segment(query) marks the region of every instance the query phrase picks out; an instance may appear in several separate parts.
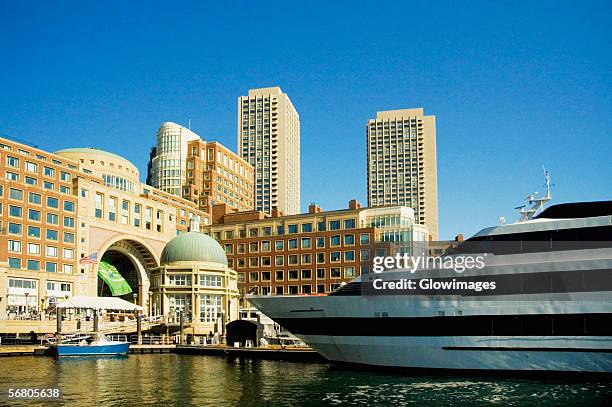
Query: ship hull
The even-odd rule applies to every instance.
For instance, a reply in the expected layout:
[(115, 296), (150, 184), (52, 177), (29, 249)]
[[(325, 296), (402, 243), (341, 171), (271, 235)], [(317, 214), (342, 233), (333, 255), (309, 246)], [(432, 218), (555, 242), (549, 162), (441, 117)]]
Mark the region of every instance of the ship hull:
[(110, 343), (86, 345), (72, 344), (57, 345), (57, 356), (79, 356), (108, 355), (124, 355), (128, 352), (130, 344), (129, 342), (118, 342), (116, 343)]

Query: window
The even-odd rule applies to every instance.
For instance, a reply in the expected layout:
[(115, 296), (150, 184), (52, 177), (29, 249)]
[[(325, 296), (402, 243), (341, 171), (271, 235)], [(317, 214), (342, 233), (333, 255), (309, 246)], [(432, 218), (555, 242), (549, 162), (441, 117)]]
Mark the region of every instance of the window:
[(275, 265), (278, 266), (283, 266), (284, 264), (284, 256), (280, 255), (276, 255), (278, 256), (275, 256)]
[(344, 238), (344, 245), (347, 246), (351, 246), (355, 244), (355, 235), (351, 235), (353, 234), (349, 235), (345, 235)]
[(311, 238), (302, 238), (301, 241), (301, 248), (304, 249), (309, 249), (312, 247), (311, 242)]
[(41, 203), (41, 195), (36, 193), (31, 192), (30, 191), (28, 201), (29, 199), (29, 203), (34, 204), (40, 205)]
[(201, 274), (200, 277), (200, 286), (214, 288), (218, 288), (222, 287), (222, 278), (221, 276), (206, 274)]
[(258, 272), (250, 272), (249, 275), (249, 281), (252, 282), (257, 282), (259, 280), (259, 276)]
[(284, 235), (284, 226), (277, 226), (277, 235)]
[(297, 280), (298, 278), (298, 270), (289, 270), (288, 273), (288, 279), (291, 280)]
[(297, 265), (298, 263), (298, 255), (294, 254), (288, 256), (288, 264), (291, 265)]
[(326, 229), (325, 225), (326, 225), (325, 221), (321, 221), (317, 223), (317, 230), (320, 231), (325, 231)]
[(325, 292), (325, 285), (323, 284), (317, 284), (316, 289), (317, 289), (317, 293), (320, 294), (326, 293)]
[(54, 230), (48, 229), (46, 231), (46, 236), (47, 240), (51, 240), (56, 241), (58, 240), (58, 231)]
[(267, 267), (271, 266), (271, 258), (268, 256), (263, 256), (265, 257), (261, 257), (261, 264), (262, 266)]
[(301, 255), (301, 264), (311, 264), (312, 262), (312, 256), (310, 253), (306, 253)]
[(7, 166), (15, 168), (20, 168), (19, 158), (9, 156), (6, 157), (6, 162)]
[(64, 210), (70, 212), (74, 212), (75, 210), (75, 203), (70, 201), (64, 201)]
[(240, 254), (244, 254), (245, 252), (245, 245), (244, 243), (241, 243), (237, 244), (237, 253)]
[(189, 274), (170, 274), (166, 277), (168, 277), (168, 283), (169, 285), (180, 286), (191, 286), (192, 284), (191, 275)]
[(47, 197), (47, 207), (54, 208), (59, 208), (59, 201), (57, 198), (53, 197)]
[(313, 228), (312, 227), (312, 223), (304, 223), (306, 224), (302, 224), (301, 227), (303, 233), (308, 233), (312, 232)]
[(271, 250), (271, 242), (269, 241), (262, 241), (261, 244), (261, 251), (264, 252), (270, 252)]
[(310, 285), (303, 285), (301, 286), (302, 294), (311, 294), (312, 290), (312, 286)]
[(233, 245), (231, 244), (225, 244), (224, 247), (226, 253), (229, 254), (233, 253)]
[(52, 257), (56, 258), (58, 253), (58, 251), (57, 247), (53, 246), (47, 246), (46, 248), (45, 255), (48, 257)]
[[(104, 199), (102, 194), (96, 193), (95, 198), (95, 217), (100, 218), (100, 220), (103, 216), (103, 203)], [(137, 205), (138, 213), (141, 205)], [(134, 224), (136, 225), (134, 226), (140, 226), (138, 225)]]
[(40, 228), (38, 227), (32, 226), (28, 226), (28, 237), (39, 238), (40, 238)]
[(298, 286), (294, 285), (292, 285), (288, 287), (288, 293), (291, 294), (298, 294)]
[(316, 262), (317, 264), (321, 264), (325, 263), (325, 253), (323, 252), (319, 252), (321, 253), (316, 253)]
[(10, 188), (9, 193), (9, 198), (15, 200), (19, 200), (19, 201), (23, 200), (23, 191), (18, 189), (12, 188)]
[(370, 251), (366, 249), (360, 251), (360, 260), (362, 261), (369, 260), (370, 258)]
[(355, 260), (355, 252), (353, 251), (345, 251), (344, 254), (344, 261), (349, 262), (351, 262)]
[(73, 259), (74, 257), (74, 250), (69, 248), (63, 248), (62, 254), (64, 259)]
[(19, 181), (19, 176), (17, 173), (9, 172), (11, 171), (6, 171), (5, 174), (5, 178), (10, 181)]
[(8, 240), (8, 251), (14, 252), (21, 253), (21, 241)]
[(365, 244), (369, 244), (370, 240), (370, 235), (366, 233), (367, 234), (361, 234), (360, 237), (360, 242), (362, 245)]
[(341, 278), (341, 271), (339, 267), (334, 267), (330, 269), (330, 277), (333, 278)]
[(298, 225), (296, 224), (290, 224), (292, 225), (288, 225), (288, 232), (289, 234), (293, 234), (298, 233)]
[(52, 168), (45, 166), (43, 168), (43, 175), (47, 177), (54, 177), (55, 175), (55, 170)]
[(44, 189), (53, 190), (54, 188), (54, 184), (51, 182), (47, 181), (43, 181), (43, 187)]
[(40, 246), (39, 244), (31, 243), (27, 243), (27, 253), (30, 254), (36, 255), (40, 255)]
[[(261, 281), (271, 281), (271, 272), (269, 271), (262, 271), (261, 276)], [(266, 287), (261, 287), (264, 288), (268, 288)]]
[(330, 253), (330, 262), (340, 262), (341, 258), (340, 252), (339, 251), (335, 251)]
[(302, 269), (301, 272), (301, 279), (304, 280), (310, 280), (312, 277), (312, 270), (308, 269)]
[(325, 269), (323, 268), (317, 268), (316, 271), (316, 278), (319, 279), (325, 279)]
[(10, 205), (9, 206), (9, 215), (13, 217), (21, 218), (22, 216), (22, 208), (18, 206)]
[(325, 238), (323, 237), (317, 237), (316, 240), (316, 247), (319, 248), (324, 248), (325, 246)]
[(8, 233), (14, 235), (21, 235), (22, 231), (22, 225), (20, 224), (13, 223), (9, 223)]
[(334, 235), (330, 237), (330, 246), (332, 247), (336, 246), (340, 246), (341, 242), (341, 236), (339, 235)]
[(298, 247), (298, 240), (296, 239), (292, 239), (288, 240), (288, 248), (291, 249), (297, 249)]
[(70, 217), (68, 217), (64, 216), (64, 227), (74, 228), (74, 224), (75, 224), (74, 218)]
[(253, 228), (249, 229), (249, 236), (252, 237), (257, 237), (258, 235), (258, 229), (256, 228)]
[(200, 294), (200, 318), (199, 316), (200, 322), (213, 323), (218, 321), (221, 317), (223, 313), (222, 306), (222, 295)]
[(263, 230), (263, 235), (266, 236), (271, 236), (272, 234), (272, 227), (264, 227)]
[(275, 273), (275, 280), (278, 281), (283, 281), (284, 279), (284, 271), (282, 270), (277, 270)]
[(115, 221), (116, 219), (117, 202), (117, 198), (112, 197), (109, 199), (108, 220), (111, 221)]
[(72, 233), (64, 232), (63, 237), (63, 242), (66, 243), (74, 243), (74, 234)]
[(8, 264), (10, 268), (19, 269), (21, 269), (21, 259), (19, 258), (8, 258)]
[(259, 243), (257, 242), (251, 242), (249, 245), (249, 253), (255, 253), (259, 251)]
[(329, 221), (329, 230), (339, 230), (340, 228), (340, 222), (339, 220)]
[(38, 165), (35, 163), (31, 163), (33, 162), (26, 161), (25, 164), (25, 170), (29, 172), (36, 173), (38, 172)]
[(284, 250), (284, 241), (281, 240), (277, 240), (275, 243), (275, 249), (276, 251), (280, 251)]
[(355, 277), (355, 267), (351, 266), (344, 268), (344, 278), (351, 279)]
[(38, 184), (37, 179), (32, 177), (26, 176), (25, 177), (25, 182), (26, 184), (36, 186)]
[(40, 268), (40, 261), (36, 260), (27, 260), (27, 269), (33, 271), (38, 271)]
[(72, 274), (73, 272), (73, 265), (69, 264), (64, 264), (62, 267), (62, 272), (66, 274)]
[(345, 219), (343, 222), (344, 229), (354, 229), (356, 224), (356, 220), (354, 219)]
[(54, 225), (58, 225), (59, 223), (59, 215), (52, 213), (47, 213), (46, 216), (46, 222), (49, 224)]
[(252, 267), (258, 267), (259, 265), (259, 258), (257, 257), (250, 257), (249, 260), (249, 266)]
[(62, 171), (60, 173), (60, 179), (63, 181), (69, 182), (71, 178), (70, 174), (66, 172)]

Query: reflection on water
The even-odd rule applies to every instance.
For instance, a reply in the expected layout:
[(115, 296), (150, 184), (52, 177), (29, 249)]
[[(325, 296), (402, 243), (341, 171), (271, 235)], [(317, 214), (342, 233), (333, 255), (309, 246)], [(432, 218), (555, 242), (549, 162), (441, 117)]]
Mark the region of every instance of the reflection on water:
[[(271, 361), (235, 360), (213, 357), (165, 354), (161, 355), (133, 355), (126, 357), (52, 359), (43, 357), (13, 357), (0, 359), (0, 391), (4, 396), (9, 387), (62, 388), (65, 405), (97, 404), (105, 406), (150, 405), (263, 406), (336, 405), (340, 406), (405, 405), (523, 405), (604, 405), (612, 396), (612, 391), (609, 381), (588, 379), (581, 380), (511, 380), (506, 378), (446, 377), (430, 377), (389, 374), (335, 367), (325, 364), (306, 364)], [(0, 405), (5, 405), (5, 399), (0, 401)]]

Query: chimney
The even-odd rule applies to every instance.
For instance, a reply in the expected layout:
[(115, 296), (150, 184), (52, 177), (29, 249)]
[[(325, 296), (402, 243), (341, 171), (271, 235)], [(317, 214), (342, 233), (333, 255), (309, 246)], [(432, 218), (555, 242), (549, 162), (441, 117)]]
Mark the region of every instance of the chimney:
[(278, 209), (278, 207), (273, 207), (272, 210), (271, 216), (274, 218), (276, 218), (284, 216), (284, 212)]
[(213, 224), (220, 223), (222, 223), (223, 217), (231, 212), (231, 209), (228, 204), (224, 203), (219, 203), (221, 204), (216, 204), (212, 206), (212, 211), (211, 215), (212, 219), (211, 219)]
[(355, 199), (353, 199), (349, 201), (349, 209), (351, 209), (353, 210), (361, 208), (361, 204)]
[(309, 205), (309, 209), (308, 213), (310, 214), (314, 214), (321, 213), (322, 211), (321, 207), (315, 204), (316, 203), (312, 203)]

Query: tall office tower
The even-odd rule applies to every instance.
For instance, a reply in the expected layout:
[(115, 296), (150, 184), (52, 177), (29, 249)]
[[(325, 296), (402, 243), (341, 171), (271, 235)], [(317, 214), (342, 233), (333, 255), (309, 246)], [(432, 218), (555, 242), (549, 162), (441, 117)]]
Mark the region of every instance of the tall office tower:
[(255, 168), (255, 209), (270, 214), (275, 207), (287, 215), (300, 213), (300, 125), (299, 116), (290, 99), (279, 87), (250, 89), (247, 96), (238, 97), (238, 153)]
[(408, 206), (414, 209), (417, 223), (427, 226), (432, 239), (437, 241), (438, 235), (437, 170), (436, 157), (436, 138), (435, 115), (425, 116), (422, 108), (377, 112), (376, 119), (369, 119), (367, 126), (368, 206), (399, 205)]
[(151, 185), (165, 192), (180, 196), (182, 187), (186, 182), (186, 169), (185, 165), (187, 156), (187, 146), (188, 142), (200, 139), (197, 134), (186, 128), (172, 122), (163, 122), (157, 133), (157, 143), (155, 156), (151, 158), (150, 173), (147, 178)]

